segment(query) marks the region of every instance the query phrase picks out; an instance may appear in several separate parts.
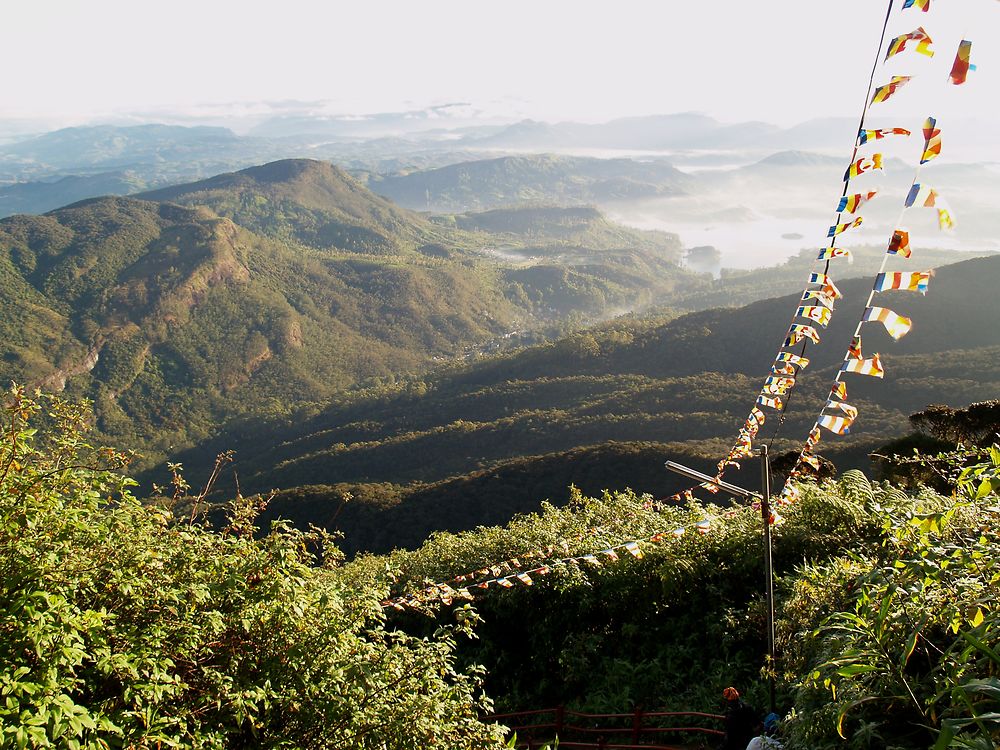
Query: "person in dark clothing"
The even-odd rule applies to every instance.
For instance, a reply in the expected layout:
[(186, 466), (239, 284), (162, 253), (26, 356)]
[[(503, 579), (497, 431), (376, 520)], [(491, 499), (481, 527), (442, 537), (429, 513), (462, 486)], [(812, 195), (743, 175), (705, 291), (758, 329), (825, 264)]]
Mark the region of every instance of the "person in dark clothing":
[(748, 744), (758, 732), (760, 725), (760, 718), (757, 712), (742, 700), (738, 691), (733, 687), (727, 687), (723, 692), (723, 698), (726, 703), (724, 722), (725, 735), (719, 750), (746, 750)]

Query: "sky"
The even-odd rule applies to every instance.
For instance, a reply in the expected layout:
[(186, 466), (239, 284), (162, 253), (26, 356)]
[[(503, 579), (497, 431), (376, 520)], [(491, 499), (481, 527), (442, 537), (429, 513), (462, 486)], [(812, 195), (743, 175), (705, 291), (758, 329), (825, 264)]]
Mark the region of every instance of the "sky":
[[(153, 120), (186, 113), (226, 117), (296, 109), (331, 114), (355, 114), (413, 109), (460, 100), (483, 114), (508, 119), (603, 121), (622, 116), (699, 110), (727, 122), (758, 119), (787, 126), (816, 117), (859, 114), (888, 3), (882, 0), (769, 0), (765, 1), (587, 0), (366, 0), (359, 2), (184, 0), (153, 4), (126, 0), (33, 0), (5, 4), (0, 32), (0, 65), (5, 72), (0, 121), (37, 120), (63, 125), (137, 115)], [(930, 12), (900, 9), (903, 0), (895, 0), (888, 37), (924, 26), (935, 39), (938, 55), (931, 62), (912, 54), (881, 67), (875, 79), (944, 67), (927, 78), (941, 91), (961, 35), (974, 40), (973, 59), (981, 68), (963, 94), (962, 110), (991, 113), (996, 108), (1000, 7), (998, 0), (933, 0)]]

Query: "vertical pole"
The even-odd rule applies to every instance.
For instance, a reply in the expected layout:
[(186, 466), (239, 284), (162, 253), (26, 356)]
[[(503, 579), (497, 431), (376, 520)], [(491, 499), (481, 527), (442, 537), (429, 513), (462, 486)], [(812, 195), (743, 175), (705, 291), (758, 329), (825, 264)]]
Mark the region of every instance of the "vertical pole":
[(767, 669), (769, 677), (769, 700), (771, 712), (776, 712), (775, 679), (776, 672), (775, 657), (775, 615), (771, 534), (771, 512), (770, 508), (771, 488), (771, 480), (767, 445), (761, 445), (762, 495), (761, 509), (763, 526), (763, 537), (765, 584), (767, 615)]

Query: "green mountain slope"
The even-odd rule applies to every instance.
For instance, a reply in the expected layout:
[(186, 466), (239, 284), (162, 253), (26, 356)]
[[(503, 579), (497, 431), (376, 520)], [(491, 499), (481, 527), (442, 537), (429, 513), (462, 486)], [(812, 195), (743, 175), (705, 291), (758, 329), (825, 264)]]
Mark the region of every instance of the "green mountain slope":
[[(553, 492), (547, 476), (573, 477), (573, 472), (552, 470), (553, 454), (616, 442), (650, 441), (713, 460), (725, 453), (754, 400), (793, 312), (796, 298), (786, 297), (735, 309), (693, 313), (661, 325), (621, 321), (392, 392), (378, 392), (343, 401), (309, 419), (270, 424), (248, 423), (200, 449), (204, 457), (226, 448), (236, 448), (242, 487), (257, 490), (308, 485), (309, 502), (334, 509), (346, 489), (376, 506), (400, 506), (386, 515), (359, 508), (340, 519), (347, 531), (357, 512), (357, 533), (385, 542), (397, 527), (405, 540), (436, 528), (470, 528), (480, 523), (480, 513), (493, 522), (497, 512), (484, 510), (475, 498), (479, 481), (490, 485), (489, 497), (505, 496), (502, 513), (530, 509)], [(852, 437), (824, 441), (823, 449), (853, 452), (847, 460), (854, 463), (877, 442), (908, 432), (907, 415), (932, 402), (968, 403), (994, 397), (1000, 389), (1000, 330), (982, 324), (1000, 314), (999, 303), (988, 291), (1000, 278), (1000, 258), (975, 259), (938, 269), (927, 296), (899, 292), (880, 295), (879, 302), (915, 319), (913, 332), (895, 343), (877, 325), (864, 330), (865, 352), (882, 352), (886, 379), (850, 377), (849, 400), (862, 410)], [(841, 360), (871, 282), (860, 278), (840, 284), (847, 299), (842, 302), (794, 396), (774, 450), (790, 449), (803, 439), (824, 400), (837, 363)], [(586, 481), (612, 488), (632, 484), (634, 474), (609, 469)], [(666, 481), (639, 489), (666, 494), (675, 488)], [(514, 466), (521, 468), (522, 479), (508, 483)], [(770, 439), (777, 424), (772, 418), (763, 431)], [(183, 461), (196, 467), (197, 456), (188, 454)], [(399, 526), (389, 523), (392, 517), (408, 520)], [(469, 493), (452, 491), (463, 484)]]

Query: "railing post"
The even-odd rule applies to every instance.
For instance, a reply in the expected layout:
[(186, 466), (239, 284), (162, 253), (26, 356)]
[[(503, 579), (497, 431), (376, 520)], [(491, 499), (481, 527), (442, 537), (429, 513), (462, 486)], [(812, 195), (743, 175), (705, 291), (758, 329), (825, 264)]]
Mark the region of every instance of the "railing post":
[(556, 708), (555, 727), (556, 736), (560, 737), (563, 732), (565, 713), (565, 706), (561, 704)]
[(632, 744), (638, 744), (640, 737), (640, 732), (642, 721), (642, 714), (643, 716), (642, 706), (637, 706), (634, 711), (633, 715), (632, 732)]

